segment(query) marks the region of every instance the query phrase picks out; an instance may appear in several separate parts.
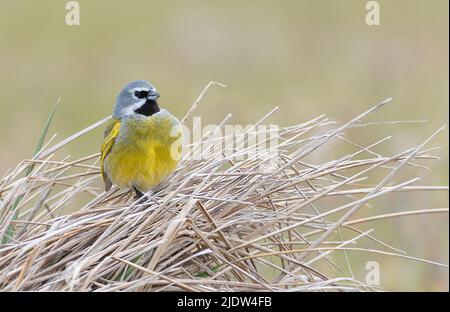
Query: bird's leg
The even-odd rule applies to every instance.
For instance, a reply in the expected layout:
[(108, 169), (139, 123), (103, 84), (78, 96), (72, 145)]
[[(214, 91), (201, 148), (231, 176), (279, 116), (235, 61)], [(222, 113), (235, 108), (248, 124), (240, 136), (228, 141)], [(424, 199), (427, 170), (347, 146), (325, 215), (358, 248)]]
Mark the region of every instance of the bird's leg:
[(144, 194), (134, 187), (133, 190), (135, 191), (135, 195), (134, 199), (136, 200), (140, 199), (141, 204), (142, 203), (146, 202), (149, 198), (146, 196)]
[(134, 187), (133, 186), (133, 190), (135, 191), (135, 199), (138, 199), (144, 196), (144, 193), (140, 192), (139, 190)]

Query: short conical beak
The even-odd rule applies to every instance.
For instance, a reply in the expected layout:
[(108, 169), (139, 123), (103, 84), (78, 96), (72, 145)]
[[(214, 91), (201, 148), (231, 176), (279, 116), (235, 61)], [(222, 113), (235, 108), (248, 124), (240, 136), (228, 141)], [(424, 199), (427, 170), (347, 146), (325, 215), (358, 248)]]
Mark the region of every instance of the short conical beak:
[(160, 96), (160, 94), (158, 92), (154, 91), (150, 93), (147, 98), (151, 100), (155, 100), (159, 98)]

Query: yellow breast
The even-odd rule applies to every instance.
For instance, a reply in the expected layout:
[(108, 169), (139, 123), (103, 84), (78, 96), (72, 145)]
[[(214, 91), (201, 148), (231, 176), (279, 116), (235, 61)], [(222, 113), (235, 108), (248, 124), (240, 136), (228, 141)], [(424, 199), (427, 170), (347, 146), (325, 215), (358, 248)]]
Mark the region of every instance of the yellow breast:
[(135, 188), (142, 192), (146, 192), (160, 183), (174, 171), (178, 163), (181, 150), (181, 130), (178, 120), (167, 112), (161, 114), (158, 113), (148, 118), (144, 118), (138, 119), (132, 118), (122, 121), (120, 131), (104, 162), (104, 166), (105, 172), (111, 181), (121, 187)]

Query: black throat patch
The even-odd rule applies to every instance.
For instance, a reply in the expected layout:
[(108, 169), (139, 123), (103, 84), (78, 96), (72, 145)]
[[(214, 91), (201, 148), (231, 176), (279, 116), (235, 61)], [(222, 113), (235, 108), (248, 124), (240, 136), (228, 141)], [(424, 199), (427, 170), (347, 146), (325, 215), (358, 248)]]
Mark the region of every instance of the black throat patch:
[(160, 111), (160, 109), (156, 101), (154, 100), (150, 100), (148, 99), (141, 107), (135, 110), (136, 113), (139, 114), (146, 116), (150, 116)]

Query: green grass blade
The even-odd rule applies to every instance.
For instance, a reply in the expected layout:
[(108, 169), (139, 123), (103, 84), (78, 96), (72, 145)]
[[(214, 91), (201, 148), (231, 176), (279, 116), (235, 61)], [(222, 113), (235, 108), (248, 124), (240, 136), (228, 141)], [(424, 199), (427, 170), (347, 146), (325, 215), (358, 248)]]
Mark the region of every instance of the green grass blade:
[[(33, 153), (33, 157), (41, 150), (43, 145), (51, 123), (57, 108), (62, 98), (60, 97), (54, 107), (50, 115), (40, 136), (37, 144)], [(10, 224), (6, 232), (1, 241), (1, 244), (8, 244), (9, 240), (14, 234), (15, 230), (12, 224)], [(11, 207), (12, 212), (13, 210), (14, 212), (24, 197), (21, 194), (15, 201)], [(30, 175), (34, 168), (34, 164), (30, 164), (26, 169), (25, 176)], [(18, 211), (16, 211), (11, 221), (16, 221), (18, 215)]]
[[(208, 272), (204, 271), (205, 272), (201, 272), (195, 275), (195, 277), (202, 278), (207, 278), (211, 275)], [(223, 265), (224, 264), (220, 264), (216, 266), (211, 269), (211, 271), (215, 273), (219, 272), (220, 269)]]

